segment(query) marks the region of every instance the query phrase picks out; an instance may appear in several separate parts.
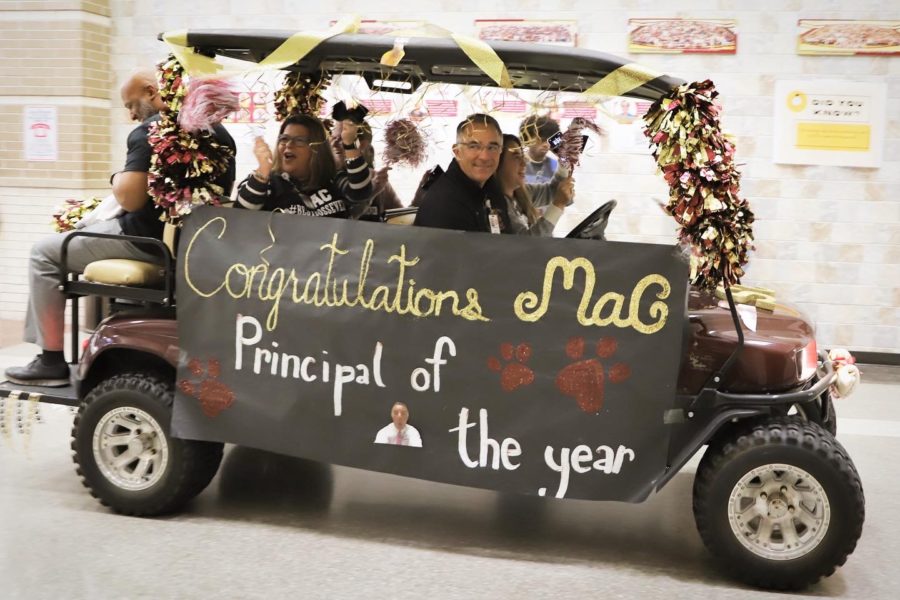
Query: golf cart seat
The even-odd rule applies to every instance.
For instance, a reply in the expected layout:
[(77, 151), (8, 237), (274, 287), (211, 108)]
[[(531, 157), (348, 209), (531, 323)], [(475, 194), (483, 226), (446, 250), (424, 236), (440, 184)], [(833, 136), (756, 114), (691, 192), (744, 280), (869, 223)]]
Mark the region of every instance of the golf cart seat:
[[(164, 266), (156, 263), (129, 259), (106, 259), (93, 262), (87, 265), (82, 275), (85, 280), (92, 283), (117, 286), (132, 286), (146, 288), (160, 288), (165, 284), (166, 271)], [(167, 223), (164, 229), (163, 242), (170, 253), (174, 256), (174, 249), (175, 227)]]

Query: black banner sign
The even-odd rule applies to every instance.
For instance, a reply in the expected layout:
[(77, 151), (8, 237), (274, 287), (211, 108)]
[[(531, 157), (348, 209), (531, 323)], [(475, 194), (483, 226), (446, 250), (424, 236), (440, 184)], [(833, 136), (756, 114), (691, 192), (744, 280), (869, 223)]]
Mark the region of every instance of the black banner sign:
[(172, 431), (181, 438), (230, 442), (327, 462), (457, 484), (546, 496), (639, 501), (665, 469), (669, 435), (662, 415), (673, 406), (685, 310), (687, 266), (666, 246), (471, 233), (204, 207), (187, 218), (179, 246), (178, 319), (182, 357)]

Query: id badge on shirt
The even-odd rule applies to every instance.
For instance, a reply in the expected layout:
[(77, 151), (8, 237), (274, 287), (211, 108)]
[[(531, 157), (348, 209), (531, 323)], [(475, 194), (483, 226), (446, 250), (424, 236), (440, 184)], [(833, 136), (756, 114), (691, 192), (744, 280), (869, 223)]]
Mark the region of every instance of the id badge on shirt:
[(500, 215), (495, 211), (491, 211), (488, 216), (490, 231), (493, 234), (501, 234)]
[(501, 223), (499, 211), (492, 208), (490, 200), (486, 201), (488, 221), (491, 234), (501, 234)]

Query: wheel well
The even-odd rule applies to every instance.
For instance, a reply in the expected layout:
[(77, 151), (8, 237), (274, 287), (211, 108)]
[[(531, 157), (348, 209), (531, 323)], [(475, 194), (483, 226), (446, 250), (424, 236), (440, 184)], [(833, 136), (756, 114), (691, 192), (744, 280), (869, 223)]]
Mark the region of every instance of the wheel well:
[(165, 381), (175, 382), (176, 370), (170, 363), (157, 355), (140, 350), (120, 348), (106, 351), (99, 354), (92, 364), (85, 378), (81, 382), (79, 388), (79, 398), (83, 398), (100, 382), (117, 373), (133, 372), (151, 373), (157, 375)]

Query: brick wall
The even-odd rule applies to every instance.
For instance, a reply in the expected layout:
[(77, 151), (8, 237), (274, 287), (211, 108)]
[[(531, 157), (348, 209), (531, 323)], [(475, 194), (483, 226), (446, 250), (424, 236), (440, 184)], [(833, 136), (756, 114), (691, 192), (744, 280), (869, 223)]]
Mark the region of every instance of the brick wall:
[[(894, 19), (899, 15), (882, 1), (798, 0), (684, 0), (674, 3), (657, 0), (497, 0), (493, 2), (421, 0), (414, 9), (389, 0), (369, 0), (361, 17), (376, 19), (424, 19), (462, 33), (473, 33), (475, 19), (522, 18), (578, 20), (580, 46), (626, 56), (628, 18), (671, 16), (737, 19), (740, 38), (736, 56), (696, 56), (640, 55), (633, 58), (653, 68), (689, 80), (713, 78), (722, 94), (725, 128), (737, 137), (738, 161), (743, 163), (743, 190), (757, 214), (757, 250), (751, 260), (747, 282), (775, 287), (779, 297), (797, 303), (818, 322), (820, 343), (874, 351), (900, 352), (900, 101), (900, 57), (802, 57), (794, 54), (796, 22), (801, 18)], [(888, 114), (883, 166), (877, 170), (776, 165), (772, 162), (773, 90), (777, 79), (813, 79), (826, 76), (854, 81), (885, 81), (888, 86)], [(112, 90), (135, 67), (148, 66), (165, 56), (165, 45), (155, 40), (158, 32), (188, 28), (233, 28), (324, 29), (335, 19), (361, 9), (359, 1), (341, 0), (319, 5), (305, 0), (262, 0), (255, 2), (224, 2), (213, 0), (137, 2), (110, 0)], [(672, 243), (675, 227), (650, 198), (668, 193), (649, 156), (613, 154), (604, 140), (597, 154), (584, 162), (577, 175), (578, 202), (568, 211), (561, 228), (570, 227), (600, 202), (613, 197), (620, 201), (608, 230), (612, 239)], [(113, 166), (122, 159), (125, 137), (132, 126), (116, 101), (112, 102), (110, 155)], [(399, 170), (391, 175), (396, 188), (409, 199), (421, 173)], [(25, 10), (35, 10), (34, 4), (76, 6), (87, 12), (90, 2), (15, 2)], [(242, 147), (238, 157), (241, 174), (253, 163), (244, 141), (236, 136)], [(450, 149), (444, 145), (435, 155), (446, 160)], [(15, 314), (13, 301), (3, 314)]]
[[(51, 232), (50, 219), (54, 208), (67, 198), (83, 198), (107, 193), (110, 168), (111, 96), (114, 82), (109, 67), (111, 21), (109, 3), (105, 1), (21, 2), (0, 2), (0, 87), (0, 320), (23, 320), (27, 298), (27, 258), (29, 249), (34, 240)], [(27, 106), (54, 106), (57, 112), (58, 160), (50, 162), (25, 161), (24, 136), (24, 113)]]

